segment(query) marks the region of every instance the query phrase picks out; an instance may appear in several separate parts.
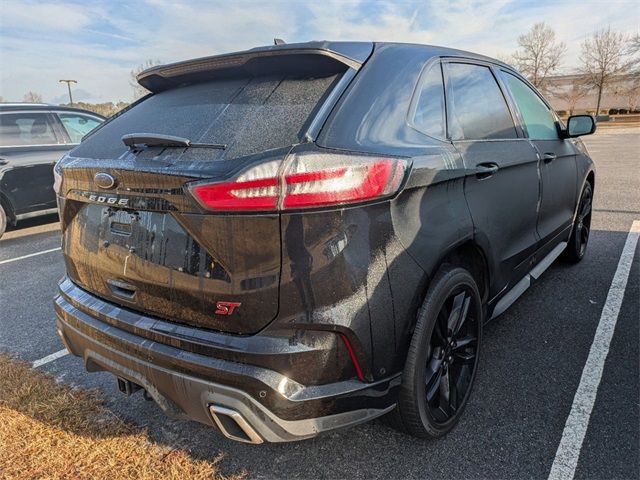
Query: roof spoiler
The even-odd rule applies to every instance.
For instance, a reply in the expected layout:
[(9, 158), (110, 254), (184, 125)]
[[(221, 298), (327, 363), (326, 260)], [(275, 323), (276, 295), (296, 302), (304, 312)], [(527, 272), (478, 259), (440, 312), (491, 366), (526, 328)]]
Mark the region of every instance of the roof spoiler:
[(186, 84), (198, 83), (213, 79), (241, 77), (290, 72), (298, 75), (323, 73), (329, 75), (351, 68), (357, 71), (370, 55), (373, 49), (373, 43), (361, 42), (310, 42), (298, 44), (283, 44), (256, 48), (246, 51), (201, 58), (153, 67), (143, 71), (137, 77), (138, 83), (154, 93)]

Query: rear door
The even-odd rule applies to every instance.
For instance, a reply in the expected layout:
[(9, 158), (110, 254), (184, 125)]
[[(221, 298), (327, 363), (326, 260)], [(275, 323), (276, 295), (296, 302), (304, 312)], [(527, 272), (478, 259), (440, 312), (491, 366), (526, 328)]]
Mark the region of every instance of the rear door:
[[(346, 71), (310, 71), (308, 64), (304, 73), (288, 72), (217, 77), (212, 73), (203, 81), (161, 91), (97, 129), (61, 162), (62, 174), (64, 251), (69, 278), (85, 289), (116, 304), (176, 322), (238, 334), (252, 334), (263, 328), (277, 315), (281, 260), (280, 216), (275, 209), (253, 213), (235, 213), (231, 211), (207, 211), (192, 195), (190, 185), (195, 181), (226, 182), (237, 180), (250, 167), (259, 174), (277, 169), (294, 144), (300, 143), (315, 113)], [(124, 134), (141, 133), (188, 138), (191, 142), (225, 147), (165, 147), (127, 148), (121, 139)], [(97, 173), (110, 175), (115, 183), (110, 189), (101, 189), (94, 180)]]
[(470, 170), (465, 182), (465, 193), (478, 239), (484, 246), (495, 269), (491, 282), (491, 293), (495, 295), (509, 285), (513, 285), (528, 272), (538, 238), (536, 231), (537, 209), (539, 197), (538, 159), (535, 151), (516, 126), (513, 115), (499, 86), (492, 68), (489, 64), (460, 60), (450, 60), (444, 64), (446, 85), (448, 130), (454, 145), (462, 155), (466, 168)]
[(10, 201), (16, 214), (20, 214), (52, 208), (56, 206), (53, 188), (53, 166), (69, 147), (63, 144), (63, 139), (56, 134), (53, 115), (46, 111), (27, 111), (0, 112), (0, 189)]
[(572, 223), (577, 199), (577, 171), (575, 151), (570, 141), (560, 138), (556, 124), (557, 120), (552, 110), (536, 92), (520, 78), (511, 72), (502, 69), (500, 73), (517, 106), (525, 132), (542, 160), (541, 165), (542, 193), (537, 228), (544, 249), (553, 248), (560, 240), (559, 235), (566, 232)]

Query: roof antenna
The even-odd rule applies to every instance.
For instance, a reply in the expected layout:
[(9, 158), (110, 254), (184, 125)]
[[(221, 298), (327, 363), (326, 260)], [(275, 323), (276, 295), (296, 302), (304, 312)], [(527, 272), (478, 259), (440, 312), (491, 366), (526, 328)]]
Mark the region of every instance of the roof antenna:
[(274, 45), (278, 46), (279, 45), (283, 45), (287, 43), (282, 39), (278, 38), (274, 38)]

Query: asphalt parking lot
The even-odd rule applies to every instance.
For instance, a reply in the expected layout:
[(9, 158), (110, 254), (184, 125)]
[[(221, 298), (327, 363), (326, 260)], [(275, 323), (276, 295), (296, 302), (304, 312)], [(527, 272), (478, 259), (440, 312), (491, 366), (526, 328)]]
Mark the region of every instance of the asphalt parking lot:
[[(404, 436), (379, 421), (298, 443), (253, 446), (231, 442), (210, 428), (195, 423), (168, 419), (155, 404), (138, 395), (128, 398), (117, 392), (115, 379), (107, 373), (86, 374), (81, 360), (69, 355), (49, 357), (63, 348), (56, 334), (52, 300), (65, 269), (59, 249), (59, 233), (54, 224), (33, 222), (29, 227), (11, 231), (0, 242), (0, 351), (12, 351), (24, 360), (35, 361), (62, 382), (101, 390), (109, 408), (121, 417), (148, 428), (151, 437), (157, 442), (190, 450), (193, 457), (210, 458), (223, 451), (228, 455), (220, 467), (229, 474), (246, 468), (252, 478), (545, 478), (564, 461), (555, 459), (562, 438), (568, 455), (578, 459), (574, 478), (640, 478), (640, 354), (640, 251), (629, 233), (635, 220), (640, 227), (640, 128), (603, 129), (585, 141), (597, 165), (592, 231), (587, 256), (578, 266), (557, 262), (504, 314), (486, 326), (480, 372), (470, 404), (459, 426), (444, 439), (433, 443)], [(596, 358), (606, 359), (592, 410), (583, 442), (575, 442), (574, 428), (565, 429), (579, 385), (589, 380), (594, 338), (602, 333), (603, 319), (614, 330), (608, 350), (595, 346)], [(630, 271), (626, 284), (619, 283), (619, 265)], [(610, 306), (620, 300), (619, 312)]]

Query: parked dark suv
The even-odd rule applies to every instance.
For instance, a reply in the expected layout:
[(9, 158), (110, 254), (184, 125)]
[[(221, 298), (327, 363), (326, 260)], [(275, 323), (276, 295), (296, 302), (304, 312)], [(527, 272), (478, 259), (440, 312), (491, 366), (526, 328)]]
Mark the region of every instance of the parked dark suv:
[(152, 94), (96, 130), (57, 164), (66, 274), (55, 301), (59, 333), (68, 350), (84, 359), (88, 371), (106, 370), (116, 374), (122, 392), (142, 389), (167, 412), (217, 426), (228, 438), (255, 443), (303, 439), (331, 429), (357, 424), (387, 413), (399, 428), (418, 437), (439, 437), (454, 427), (466, 405), (477, 370), (483, 323), (505, 311), (560, 254), (573, 262), (582, 259), (588, 241), (594, 180), (593, 165), (577, 135), (592, 133), (596, 127), (591, 116), (571, 117), (566, 128), (538, 92), (512, 68), (496, 60), (451, 49), (409, 44), (315, 42), (267, 47), (151, 68), (137, 78)]
[(56, 198), (53, 187), (53, 166), (60, 157), (78, 144), (83, 136), (104, 121), (104, 117), (84, 110), (43, 104), (25, 103), (0, 103), (0, 238), (5, 231), (7, 224), (13, 224), (22, 219), (56, 212)]

